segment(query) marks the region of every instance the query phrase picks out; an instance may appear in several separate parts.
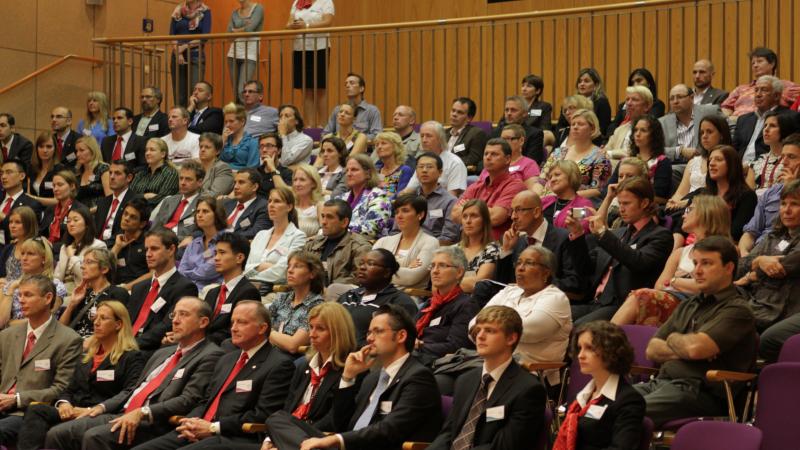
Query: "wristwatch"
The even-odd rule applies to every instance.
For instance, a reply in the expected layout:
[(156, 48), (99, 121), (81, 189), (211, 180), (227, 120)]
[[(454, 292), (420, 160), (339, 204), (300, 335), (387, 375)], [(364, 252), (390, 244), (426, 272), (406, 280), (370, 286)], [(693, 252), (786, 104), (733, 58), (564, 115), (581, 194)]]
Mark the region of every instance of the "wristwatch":
[(602, 228), (598, 229), (596, 233), (595, 234), (596, 236), (600, 236), (606, 232), (607, 231), (607, 227), (604, 225)]
[(141, 406), (141, 411), (143, 415), (148, 421), (152, 423), (152, 418), (151, 409), (147, 406)]

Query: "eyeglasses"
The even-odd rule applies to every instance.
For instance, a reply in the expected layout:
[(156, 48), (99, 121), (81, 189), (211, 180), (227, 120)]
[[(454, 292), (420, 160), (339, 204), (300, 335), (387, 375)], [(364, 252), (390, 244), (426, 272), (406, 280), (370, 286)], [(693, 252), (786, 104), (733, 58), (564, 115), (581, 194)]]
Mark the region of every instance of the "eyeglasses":
[(683, 99), (689, 97), (688, 93), (687, 95), (673, 95), (668, 97), (668, 100), (671, 101), (678, 101)]
[(429, 266), (429, 270), (441, 269), (456, 268), (458, 267), (456, 266), (451, 264), (441, 263), (433, 263)]
[(260, 93), (257, 90), (253, 90), (245, 89), (240, 92), (243, 94), (247, 94)]
[(524, 208), (519, 208), (519, 207), (511, 210), (511, 214), (521, 214), (525, 212), (534, 210), (535, 209), (534, 207)]
[(181, 318), (185, 318), (189, 317), (193, 314), (187, 311), (176, 311), (178, 312), (172, 311), (174, 312), (170, 312), (168, 316), (171, 321), (177, 317)]
[(388, 329), (379, 328), (375, 328), (373, 329), (369, 329), (367, 332), (367, 337), (372, 336), (378, 336), (384, 333), (389, 331), (393, 332), (396, 331), (390, 328)]
[(548, 268), (547, 266), (541, 263), (535, 261), (529, 260), (518, 260), (515, 265), (515, 267), (519, 267), (521, 266), (526, 269), (530, 269), (539, 266), (544, 268)]

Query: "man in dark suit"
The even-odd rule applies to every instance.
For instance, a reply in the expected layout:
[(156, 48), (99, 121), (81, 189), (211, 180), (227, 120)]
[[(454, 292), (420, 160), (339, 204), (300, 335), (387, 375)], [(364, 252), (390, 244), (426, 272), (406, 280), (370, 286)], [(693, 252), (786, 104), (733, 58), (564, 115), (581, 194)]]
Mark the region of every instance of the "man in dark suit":
[(188, 131), (193, 133), (200, 134), (207, 132), (212, 132), (221, 135), (223, 128), (223, 114), (221, 109), (210, 106), (213, 95), (213, 86), (209, 83), (205, 81), (199, 81), (195, 85), (187, 107), (190, 114), (190, 121)]
[(77, 333), (59, 322), (51, 314), (52, 306), (56, 299), (56, 290), (51, 280), (44, 275), (34, 275), (23, 280), (19, 287), (22, 310), (27, 323), (6, 328), (0, 335), (0, 362), (2, 369), (0, 376), (0, 438), (0, 444), (10, 446), (15, 444), (17, 435), (23, 423), (24, 410), (33, 402), (54, 402), (68, 386), (82, 349), (82, 340)]
[(474, 101), (467, 97), (459, 97), (453, 101), (450, 116), (450, 127), (446, 129), (449, 140), (447, 144), (447, 149), (461, 158), (468, 170), (468, 174), (477, 175), (482, 165), (483, 153), (488, 137), (485, 131), (470, 124), (476, 113), (477, 107)]
[(142, 89), (140, 98), (141, 102), (141, 113), (134, 117), (132, 128), (136, 135), (144, 137), (147, 140), (154, 137), (162, 137), (170, 133), (167, 115), (160, 110), (160, 106), (163, 99), (163, 94), (159, 88), (151, 86)]
[(544, 164), (545, 160), (544, 139), (544, 134), (542, 130), (536, 127), (530, 126), (526, 122), (528, 112), (527, 103), (522, 97), (516, 96), (507, 97), (504, 108), (504, 117), (492, 132), (489, 138), (500, 138), (503, 128), (507, 125), (514, 123), (522, 126), (525, 131), (526, 138), (523, 150), (523, 155), (536, 161), (540, 166)]
[(79, 137), (75, 131), (71, 129), (72, 121), (72, 111), (65, 107), (57, 107), (52, 110), (50, 118), (56, 152), (56, 154), (62, 163), (74, 169), (77, 159), (75, 152), (75, 145)]
[(132, 129), (133, 121), (133, 113), (130, 109), (123, 107), (115, 109), (112, 115), (113, 127), (116, 135), (105, 137), (101, 144), (101, 150), (103, 161), (109, 164), (116, 160), (122, 160), (132, 165), (136, 168), (140, 168), (146, 165), (144, 155), (147, 139), (134, 133)]
[(247, 300), (239, 303), (234, 310), (231, 330), (232, 344), (242, 351), (229, 352), (218, 361), (204, 397), (204, 402), (196, 406), (180, 423), (176, 430), (137, 446), (134, 450), (172, 450), (180, 448), (202, 449), (217, 446), (221, 444), (235, 446), (239, 444), (257, 442), (257, 436), (243, 433), (241, 425), (248, 422), (264, 422), (268, 416), (282, 408), (294, 370), (293, 359), (268, 343), (268, 338), (271, 328), (269, 313), (260, 301)]
[(491, 448), (496, 449), (533, 449), (538, 441), (538, 434), (544, 432), (544, 411), (546, 400), (544, 387), (531, 373), (521, 367), (513, 360), (512, 355), (522, 335), (523, 329), (522, 319), (514, 309), (506, 306), (491, 306), (484, 309), (477, 315), (474, 327), (469, 331), (475, 340), (478, 354), (484, 360), (482, 368), (475, 368), (459, 377), (456, 383), (452, 410), (438, 436), (428, 448), (434, 450)]
[[(196, 285), (178, 272), (175, 263), (175, 255), (178, 244), (177, 236), (172, 231), (162, 227), (149, 230), (145, 238), (145, 244), (147, 264), (153, 275), (151, 279), (138, 283), (132, 287), (128, 308), (133, 323), (132, 327), (133, 333), (141, 350), (151, 352), (158, 349), (170, 328), (169, 315), (176, 302), (182, 297), (198, 295)], [(174, 344), (175, 338), (174, 332), (164, 343)]]
[(96, 205), (97, 209), (94, 215), (95, 227), (98, 233), (97, 238), (103, 240), (109, 249), (113, 246), (117, 235), (120, 233), (120, 227), (123, 211), (128, 202), (138, 195), (128, 190), (134, 176), (132, 165), (122, 160), (118, 160), (111, 163), (108, 171), (109, 175), (109, 184), (112, 194), (97, 200)]
[(77, 450), (81, 448), (104, 449), (117, 449), (149, 440), (168, 432), (171, 428), (167, 422), (172, 415), (185, 415), (201, 402), (213, 373), (214, 367), (224, 352), (204, 338), (211, 312), (207, 304), (196, 297), (188, 297), (180, 300), (175, 306), (172, 324), (176, 337), (176, 345), (162, 347), (149, 358), (137, 382), (106, 401), (94, 407), (88, 416), (57, 425), (48, 432), (44, 447)]
[(208, 332), (208, 339), (218, 344), (230, 337), (231, 311), (236, 308), (237, 303), (243, 300), (253, 300), (260, 301), (261, 297), (258, 290), (243, 274), (250, 248), (247, 239), (235, 233), (225, 232), (217, 239), (216, 252), (214, 257), (215, 269), (222, 277), (223, 281), (221, 285), (207, 292), (205, 299), (213, 311), (212, 317)]
[[(432, 372), (411, 356), (416, 336), (415, 324), (406, 311), (390, 303), (377, 309), (371, 321), (366, 346), (348, 356), (334, 400), (333, 413), (337, 434), (319, 438), (311, 438), (303, 442), (301, 449), (334, 448), (353, 450), (381, 449), (388, 450), (400, 449), (405, 440), (431, 441), (440, 429), (442, 421), (440, 395)], [(380, 370), (369, 371), (359, 388), (355, 383), (357, 375), (368, 371), (376, 362), (382, 366)]]
[(229, 229), (251, 241), (257, 232), (271, 228), (272, 223), (267, 214), (267, 203), (266, 199), (257, 195), (262, 178), (256, 169), (248, 168), (237, 172), (234, 178), (234, 199), (225, 199), (224, 204)]
[(150, 221), (152, 227), (162, 226), (171, 230), (176, 233), (181, 249), (189, 244), (197, 227), (195, 223), (194, 213), (196, 208), (205, 175), (205, 171), (199, 161), (190, 159), (181, 164), (179, 171), (179, 194), (169, 196), (163, 199), (151, 214)]
[(2, 161), (6, 161), (10, 159), (18, 159), (23, 162), (26, 166), (30, 165), (33, 148), (32, 142), (15, 131), (15, 120), (14, 115), (7, 113), (0, 113), (0, 155), (2, 155)]
[(763, 75), (756, 80), (754, 101), (756, 111), (742, 115), (737, 119), (733, 137), (733, 143), (740, 155), (742, 161), (746, 164), (755, 160), (761, 155), (769, 151), (769, 146), (764, 143), (762, 134), (764, 122), (763, 116), (767, 111), (785, 112), (790, 113), (788, 109), (780, 104), (783, 88), (781, 80), (771, 75)]
[(136, 197), (126, 204), (121, 213), (120, 232), (115, 236), (111, 250), (117, 259), (117, 268), (113, 282), (120, 285), (130, 291), (136, 283), (150, 280), (151, 275), (146, 261), (145, 242), (145, 229), (147, 228), (150, 209), (148, 202), (140, 197)]
[(571, 237), (579, 247), (576, 255), (593, 266), (590, 288), (584, 304), (572, 304), (572, 317), (577, 325), (595, 320), (609, 320), (624, 301), (631, 290), (653, 286), (661, 272), (673, 248), (673, 238), (671, 232), (656, 222), (656, 207), (654, 203), (654, 190), (648, 178), (635, 177), (624, 180), (617, 188), (617, 196), (620, 206), (620, 216), (626, 226), (612, 231), (607, 227), (605, 214), (593, 216), (589, 219), (590, 236), (585, 236), (582, 222), (570, 216), (565, 220)]
[(728, 92), (711, 86), (712, 81), (715, 74), (715, 70), (711, 61), (706, 59), (701, 59), (696, 62), (693, 67), (692, 72), (694, 87), (693, 103), (696, 105), (721, 105), (728, 96)]
[(23, 185), (26, 178), (26, 174), (24, 164), (19, 160), (8, 160), (2, 164), (2, 173), (0, 173), (0, 180), (5, 194), (0, 202), (0, 226), (2, 230), (0, 246), (10, 243), (12, 238), (9, 232), (8, 225), (10, 213), (15, 208), (22, 206), (28, 206), (35, 212), (38, 220), (40, 220), (43, 212), (43, 208), (41, 204), (23, 192)]

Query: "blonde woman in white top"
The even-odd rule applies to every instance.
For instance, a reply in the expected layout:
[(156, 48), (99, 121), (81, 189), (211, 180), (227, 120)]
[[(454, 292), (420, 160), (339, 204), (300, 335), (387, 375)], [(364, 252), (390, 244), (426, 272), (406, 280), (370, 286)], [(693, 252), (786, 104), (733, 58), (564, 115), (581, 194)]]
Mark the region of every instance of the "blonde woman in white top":
[(298, 219), (298, 227), (309, 237), (316, 235), (320, 229), (319, 216), (322, 206), (321, 180), (316, 170), (311, 165), (303, 163), (296, 166), (293, 176), (292, 183), (292, 188), (296, 198), (296, 207)]

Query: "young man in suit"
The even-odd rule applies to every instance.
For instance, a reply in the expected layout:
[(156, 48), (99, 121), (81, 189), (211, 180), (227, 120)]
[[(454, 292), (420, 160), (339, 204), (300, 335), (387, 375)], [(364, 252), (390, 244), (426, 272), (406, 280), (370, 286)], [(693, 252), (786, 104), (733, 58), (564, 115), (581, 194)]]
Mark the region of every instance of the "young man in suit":
[(207, 292), (205, 299), (213, 311), (208, 333), (208, 339), (218, 344), (230, 337), (231, 312), (241, 300), (251, 300), (260, 301), (261, 297), (258, 290), (243, 274), (245, 264), (249, 255), (249, 241), (238, 234), (227, 232), (220, 235), (217, 241), (216, 252), (214, 257), (215, 269), (224, 279), (221, 285)]
[(77, 160), (75, 149), (76, 142), (79, 137), (75, 131), (71, 129), (72, 119), (72, 113), (67, 107), (57, 107), (52, 110), (50, 118), (51, 120), (51, 127), (53, 134), (53, 139), (55, 144), (56, 154), (64, 165), (74, 168)]
[[(414, 322), (405, 310), (398, 306), (389, 304), (377, 308), (370, 323), (366, 346), (348, 356), (334, 400), (333, 415), (338, 434), (305, 440), (300, 449), (333, 448), (355, 450), (380, 448), (387, 450), (400, 449), (405, 440), (431, 441), (438, 432), (442, 423), (440, 395), (432, 372), (411, 356), (417, 334)], [(370, 371), (358, 388), (355, 382), (357, 375)], [(369, 371), (377, 362), (381, 370)]]
[(141, 113), (134, 117), (132, 127), (136, 135), (144, 137), (146, 141), (154, 137), (162, 137), (170, 132), (167, 115), (160, 110), (160, 106), (163, 99), (163, 94), (159, 88), (152, 86), (143, 88), (140, 95), (141, 107)]
[(209, 83), (205, 81), (199, 81), (195, 85), (187, 107), (187, 109), (190, 114), (189, 132), (195, 133), (199, 135), (206, 132), (212, 132), (221, 135), (223, 128), (223, 114), (221, 109), (210, 106), (213, 95), (213, 86)]
[(294, 370), (294, 363), (289, 356), (272, 346), (268, 341), (271, 328), (270, 317), (266, 307), (259, 301), (247, 300), (239, 303), (232, 312), (231, 343), (240, 350), (229, 353), (219, 359), (204, 397), (204, 401), (193, 409), (174, 431), (135, 447), (134, 450), (172, 450), (180, 448), (196, 450), (215, 447), (221, 444), (235, 446), (239, 444), (257, 442), (257, 436), (243, 433), (241, 425), (248, 422), (264, 422), (268, 416), (282, 408)]
[(706, 59), (700, 59), (693, 66), (692, 75), (694, 86), (692, 100), (695, 105), (714, 105), (719, 106), (728, 98), (728, 92), (711, 86), (712, 81), (715, 74), (715, 70), (711, 61)]
[(89, 415), (52, 427), (47, 434), (45, 447), (66, 450), (78, 450), (82, 448), (101, 449), (112, 449), (125, 448), (160, 436), (171, 429), (168, 421), (171, 416), (187, 414), (202, 401), (215, 365), (223, 354), (222, 350), (204, 337), (209, 322), (211, 311), (206, 303), (195, 297), (186, 297), (177, 302), (173, 311), (172, 328), (176, 337), (176, 345), (162, 347), (150, 357), (136, 383), (110, 399), (92, 408)]
[(113, 111), (112, 118), (115, 135), (105, 137), (101, 144), (101, 150), (103, 161), (110, 164), (115, 161), (120, 160), (127, 162), (136, 168), (144, 167), (147, 164), (144, 158), (145, 148), (147, 139), (134, 133), (132, 129), (133, 121), (133, 113), (130, 109), (123, 107), (119, 107)]
[(461, 158), (470, 175), (478, 175), (482, 166), (483, 153), (488, 137), (485, 131), (470, 124), (477, 111), (477, 107), (474, 101), (467, 97), (459, 97), (452, 102), (450, 117), (450, 127), (446, 129), (449, 139), (447, 145), (448, 150)]
[[(175, 256), (178, 244), (178, 239), (174, 232), (162, 227), (151, 229), (146, 235), (145, 242), (147, 268), (153, 272), (152, 278), (138, 283), (132, 287), (130, 300), (127, 306), (131, 316), (133, 333), (141, 350), (147, 352), (155, 351), (161, 344), (170, 328), (169, 316), (176, 302), (182, 297), (198, 295), (196, 285), (178, 272), (175, 263)], [(170, 342), (163, 342), (169, 344), (174, 343), (174, 335)]]
[(512, 355), (522, 335), (522, 319), (514, 309), (506, 306), (491, 306), (484, 309), (477, 315), (474, 327), (469, 331), (475, 340), (478, 354), (484, 360), (482, 369), (476, 368), (460, 376), (456, 383), (453, 408), (440, 433), (428, 449), (435, 450), (484, 448), (507, 449), (532, 449), (538, 441), (537, 433), (546, 432), (543, 427), (546, 398), (544, 387), (531, 373), (521, 367), (513, 360)]
[(56, 298), (55, 286), (47, 276), (35, 275), (24, 279), (19, 286), (21, 309), (28, 323), (7, 328), (0, 333), (0, 363), (3, 369), (0, 376), (0, 444), (10, 446), (15, 444), (18, 432), (22, 425), (24, 411), (33, 402), (53, 403), (66, 388), (70, 382), (77, 361), (82, 352), (82, 340), (76, 332), (60, 323), (50, 313)]
[(0, 226), (2, 229), (0, 236), (0, 246), (10, 243), (12, 239), (8, 228), (9, 216), (13, 209), (22, 206), (29, 206), (36, 214), (39, 221), (43, 212), (43, 208), (41, 204), (26, 194), (23, 190), (23, 185), (26, 178), (26, 173), (24, 164), (19, 160), (8, 160), (3, 163), (0, 175), (0, 180), (5, 194), (0, 202)]
[(179, 167), (179, 194), (165, 197), (153, 211), (150, 218), (151, 226), (155, 227), (162, 226), (176, 233), (180, 248), (187, 246), (191, 241), (194, 233), (197, 229), (194, 218), (194, 213), (199, 197), (205, 175), (205, 171), (198, 160), (187, 160)]
[(97, 238), (103, 240), (109, 249), (113, 246), (117, 235), (120, 233), (120, 225), (123, 211), (128, 202), (138, 196), (128, 189), (134, 177), (132, 164), (128, 163), (123, 160), (116, 160), (111, 163), (108, 171), (109, 175), (109, 184), (112, 194), (96, 200), (97, 209), (94, 215), (95, 227), (98, 233)]
[(31, 141), (16, 132), (15, 127), (15, 120), (14, 115), (7, 113), (0, 113), (0, 150), (2, 157), (2, 161), (6, 161), (10, 159), (18, 159), (23, 162), (26, 166), (30, 164), (33, 150), (33, 145)]
[(228, 225), (230, 230), (252, 241), (257, 232), (271, 228), (272, 224), (267, 214), (267, 200), (257, 195), (261, 180), (261, 176), (256, 169), (248, 168), (237, 172), (234, 178), (234, 198), (225, 200), (224, 204)]

